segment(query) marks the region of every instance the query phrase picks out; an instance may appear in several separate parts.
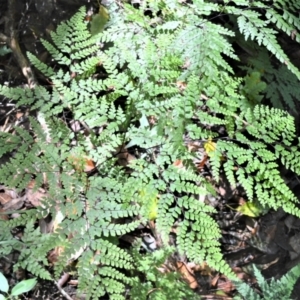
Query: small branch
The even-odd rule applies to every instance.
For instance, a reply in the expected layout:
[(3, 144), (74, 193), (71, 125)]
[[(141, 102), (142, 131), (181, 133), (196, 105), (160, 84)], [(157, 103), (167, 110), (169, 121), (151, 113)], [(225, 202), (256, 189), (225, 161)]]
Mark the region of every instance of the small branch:
[(54, 281), (55, 284), (60, 292), (65, 298), (69, 300), (73, 300), (71, 296), (65, 292), (63, 288), (57, 283), (59, 282)]
[(57, 283), (61, 288), (66, 282), (67, 282), (70, 277), (69, 273), (64, 273), (60, 278)]
[[(8, 45), (11, 49), (21, 69), (23, 74), (27, 80), (29, 87), (32, 88), (36, 86), (37, 85), (37, 81), (35, 77), (29, 62), (27, 58), (25, 57), (20, 48), (15, 28), (15, 17), (16, 5), (15, 0), (12, 0), (8, 1), (8, 11), (9, 17), (6, 23), (7, 28), (10, 33), (10, 37), (8, 39), (6, 36), (6, 41)], [(4, 38), (3, 35), (2, 38)], [(1, 39), (1, 34), (0, 37)]]
[[(9, 17), (8, 17), (5, 25), (7, 33), (8, 31), (10, 34), (9, 38), (7, 38), (7, 43), (14, 55), (21, 69), (23, 74), (27, 81), (29, 88), (33, 88), (38, 85), (38, 83), (35, 77), (34, 73), (32, 69), (29, 61), (26, 57), (22, 52), (19, 44), (15, 28), (15, 20), (16, 4), (16, 0), (8, 0), (8, 13)], [(51, 142), (50, 132), (49, 128), (46, 122), (44, 114), (38, 111), (37, 119), (46, 134), (46, 138), (47, 142)]]

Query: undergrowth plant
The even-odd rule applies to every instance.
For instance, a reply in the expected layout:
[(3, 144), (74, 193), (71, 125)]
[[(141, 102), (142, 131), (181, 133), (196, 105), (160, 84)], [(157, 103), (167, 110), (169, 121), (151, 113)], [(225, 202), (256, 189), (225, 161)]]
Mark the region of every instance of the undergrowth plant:
[(9, 285), (7, 280), (5, 276), (0, 272), (0, 292), (5, 294), (6, 295), (0, 294), (0, 299), (2, 300), (15, 299), (20, 295), (28, 292), (33, 289), (37, 282), (35, 278), (31, 279), (23, 280), (18, 283), (12, 288), (10, 292), (9, 291)]
[(272, 278), (269, 283), (262, 275), (255, 265), (253, 265), (254, 273), (257, 280), (258, 285), (262, 292), (256, 292), (255, 290), (245, 283), (237, 283), (237, 287), (238, 291), (243, 298), (239, 296), (234, 297), (235, 300), (247, 299), (248, 300), (262, 300), (260, 299), (268, 300), (279, 299), (288, 300), (292, 300), (291, 296), (295, 283), (299, 279), (300, 275), (300, 264), (294, 267), (286, 274), (279, 279), (281, 280), (276, 280)]
[[(19, 127), (12, 133), (1, 132), (1, 155), (12, 153), (10, 162), (0, 169), (0, 183), (23, 191), (34, 178), (34, 190), (43, 187), (46, 191), (39, 206), (19, 212), (19, 217), (6, 221), (1, 220), (0, 255), (6, 255), (15, 250), (21, 252), (15, 268), (23, 268), (44, 279), (57, 279), (66, 268), (72, 268), (78, 278), (78, 289), (90, 299), (98, 299), (106, 294), (112, 299), (124, 299), (132, 286), (132, 297), (140, 289), (145, 296), (152, 288), (163, 293), (179, 280), (175, 275), (166, 277), (152, 270), (149, 274), (140, 266), (141, 258), (129, 247), (124, 247), (120, 241), (124, 235), (132, 233), (142, 224), (151, 227), (159, 247), (146, 257), (145, 265), (156, 269), (155, 251), (162, 251), (170, 256), (179, 254), (196, 263), (207, 262), (209, 266), (233, 279), (235, 275), (223, 258), (219, 241), (222, 232), (213, 217), (217, 210), (204, 199), (215, 192), (213, 186), (218, 183), (222, 171), (233, 186), (243, 186), (249, 201), (258, 201), (263, 207), (276, 209), (281, 207), (287, 212), (300, 217), (297, 199), (282, 179), (279, 169), (281, 164), (299, 175), (299, 147), (293, 118), (285, 111), (260, 104), (264, 84), (249, 98), (253, 87), (252, 78), (260, 80), (259, 72), (251, 69), (245, 78), (236, 77), (230, 62), (239, 60), (232, 43), (238, 29), (245, 40), (250, 39), (276, 58), (290, 73), (300, 78), (300, 72), (293, 66), (277, 41), (276, 34), (299, 28), (299, 20), (293, 15), (299, 7), (298, 1), (282, 1), (272, 4), (256, 1), (183, 1), (167, 0), (163, 1), (144, 1), (137, 7), (127, 3), (116, 4), (113, 0), (109, 6), (110, 20), (105, 31), (92, 36), (84, 20), (85, 11), (84, 7), (68, 21), (63, 23), (51, 34), (52, 42), (42, 41), (56, 65), (43, 63), (32, 54), (27, 54), (34, 67), (48, 79), (50, 87), (38, 86), (32, 88), (0, 86), (0, 94), (12, 100), (16, 105), (30, 107), (33, 113), (38, 111), (46, 117), (49, 132), (44, 132), (32, 113), (29, 130)], [(189, 143), (198, 142), (201, 147), (210, 140), (214, 148), (208, 153), (212, 176), (209, 181), (193, 164), (195, 153), (189, 150)], [(51, 215), (54, 225), (52, 232), (45, 234), (37, 227), (37, 221)], [(171, 230), (176, 235), (175, 247), (172, 253), (163, 251), (169, 244)], [(51, 273), (47, 254), (56, 249), (57, 256)], [(18, 240), (12, 235), (12, 228), (24, 227), (23, 237)], [(73, 130), (69, 120), (75, 120), (85, 128), (83, 133)], [(86, 162), (93, 162), (96, 167), (92, 174), (85, 172)], [(135, 158), (120, 164), (120, 158), (127, 155), (129, 150)], [(231, 24), (221, 20), (224, 15), (231, 15)], [(169, 280), (157, 280), (160, 275)]]

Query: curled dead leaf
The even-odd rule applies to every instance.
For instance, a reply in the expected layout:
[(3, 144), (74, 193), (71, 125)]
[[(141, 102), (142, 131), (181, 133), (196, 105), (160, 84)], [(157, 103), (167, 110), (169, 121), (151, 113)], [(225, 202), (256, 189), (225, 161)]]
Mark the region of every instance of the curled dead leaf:
[(191, 289), (194, 289), (198, 287), (198, 284), (196, 279), (194, 275), (191, 270), (189, 270), (185, 263), (178, 261), (177, 260), (176, 264), (178, 272), (182, 275), (183, 278), (187, 283)]

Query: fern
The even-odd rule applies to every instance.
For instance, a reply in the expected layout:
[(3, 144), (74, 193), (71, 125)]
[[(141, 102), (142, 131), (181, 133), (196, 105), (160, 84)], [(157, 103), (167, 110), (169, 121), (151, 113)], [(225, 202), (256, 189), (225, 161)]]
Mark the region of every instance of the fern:
[[(230, 5), (205, 1), (181, 2), (170, 0), (166, 1), (146, 1), (137, 8), (128, 4), (118, 7), (116, 3), (110, 5), (111, 20), (103, 32), (92, 37), (84, 20), (85, 9), (81, 8), (75, 16), (61, 25), (51, 34), (52, 42), (42, 40), (43, 44), (59, 67), (48, 66), (29, 53), (29, 60), (52, 84), (50, 89), (37, 85), (34, 89), (0, 86), (0, 94), (20, 105), (25, 105), (44, 114), (50, 132), (44, 131), (34, 117), (30, 117), (31, 132), (24, 128), (16, 128), (14, 133), (1, 133), (0, 137), (3, 144), (0, 155), (13, 152), (11, 160), (0, 172), (0, 182), (23, 191), (34, 177), (36, 190), (43, 185), (47, 192), (40, 205), (8, 221), (1, 221), (1, 241), (6, 241), (0, 255), (25, 248), (18, 265), (43, 278), (58, 279), (61, 273), (75, 264), (74, 276), (79, 279), (79, 293), (87, 293), (87, 298), (94, 299), (109, 295), (110, 299), (126, 299), (125, 289), (132, 287), (133, 300), (139, 290), (146, 296), (151, 289), (166, 288), (168, 295), (158, 292), (152, 299), (166, 299), (173, 295), (170, 282), (177, 282), (178, 276), (173, 273), (160, 280), (163, 276), (155, 271), (156, 255), (161, 259), (173, 256), (175, 251), (198, 264), (205, 261), (213, 268), (231, 278), (236, 276), (223, 258), (219, 240), (222, 232), (214, 218), (216, 209), (199, 200), (213, 194), (213, 184), (217, 183), (223, 169), (229, 183), (243, 186), (249, 201), (257, 201), (266, 208), (279, 208), (300, 217), (296, 198), (286, 185), (279, 172), (281, 164), (299, 174), (298, 157), (299, 148), (293, 118), (281, 110), (264, 106), (262, 96), (265, 86), (260, 80), (262, 74), (252, 69), (244, 79), (235, 77), (234, 61), (239, 60), (231, 41), (251, 39), (286, 65), (285, 71), (300, 78), (300, 73), (291, 63), (277, 41), (276, 35), (281, 28), (287, 33), (297, 20), (278, 14), (279, 3), (267, 16), (268, 6), (256, 1), (231, 1)], [(142, 261), (138, 252), (123, 249), (118, 239), (127, 234), (133, 234), (139, 227), (155, 223), (154, 234), (160, 241), (159, 249), (150, 253)], [(216, 145), (208, 154), (212, 175), (211, 181), (197, 171), (193, 163), (195, 156), (187, 147), (190, 141), (198, 142), (203, 149), (206, 140)], [(37, 231), (37, 221), (49, 215), (55, 223), (52, 232), (46, 235)], [(9, 230), (22, 225), (26, 231), (21, 241), (16, 242)], [(60, 250), (50, 275), (46, 252)], [(85, 128), (85, 133), (73, 132), (65, 115), (75, 120)], [(214, 20), (224, 13), (229, 13), (234, 24), (232, 28)], [(290, 14), (295, 14), (297, 3), (280, 1)], [(176, 225), (176, 248), (169, 249), (170, 232), (174, 230)], [(131, 150), (135, 157), (124, 165), (119, 160)], [(93, 162), (95, 175), (84, 172), (84, 163)], [(180, 284), (177, 295), (182, 295), (186, 288)], [(144, 272), (144, 283), (138, 282), (139, 273)], [(151, 270), (146, 275), (143, 263)], [(182, 162), (182, 167), (176, 167), (176, 161)], [(35, 247), (32, 256), (28, 252)]]
[(170, 299), (170, 298), (179, 300), (184, 298), (191, 299), (197, 299), (198, 297), (193, 291), (188, 289), (186, 283), (181, 280), (177, 272), (168, 272), (164, 273), (160, 270), (162, 266), (174, 251), (171, 247), (167, 247), (164, 249), (160, 249), (152, 253), (143, 254), (139, 253), (139, 243), (138, 241), (132, 250), (132, 254), (137, 264), (136, 270), (141, 274), (146, 274), (141, 283), (138, 278), (135, 279), (130, 294), (130, 298), (135, 300), (148, 298), (151, 299)]
[(248, 60), (251, 67), (241, 67), (241, 69), (245, 70), (250, 73), (258, 70), (261, 75), (262, 79), (267, 83), (265, 90), (261, 92), (265, 95), (265, 96), (272, 104), (276, 108), (282, 109), (286, 107), (294, 111), (296, 110), (296, 102), (299, 97), (298, 89), (296, 87), (298, 83), (297, 76), (292, 73), (288, 70), (287, 66), (281, 65), (276, 67), (272, 61), (270, 56), (266, 49), (254, 46), (253, 48), (255, 55)]
[[(263, 299), (267, 300), (272, 299), (283, 299), (290, 300), (293, 289), (296, 282), (300, 276), (300, 266), (298, 265), (293, 268), (279, 280), (272, 278), (269, 284), (262, 275), (255, 265), (253, 265), (254, 273), (262, 293), (262, 296), (253, 290), (250, 286), (245, 283), (237, 283), (237, 287), (238, 291), (244, 298), (244, 299), (255, 300)], [(238, 295), (233, 299), (241, 299)]]

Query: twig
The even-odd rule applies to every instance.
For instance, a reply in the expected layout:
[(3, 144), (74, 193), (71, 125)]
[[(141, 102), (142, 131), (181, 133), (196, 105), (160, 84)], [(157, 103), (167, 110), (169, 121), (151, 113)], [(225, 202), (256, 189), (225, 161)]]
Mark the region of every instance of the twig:
[(66, 282), (67, 282), (70, 277), (69, 273), (64, 273), (60, 278), (57, 283), (61, 288)]
[[(11, 49), (21, 69), (23, 74), (27, 81), (29, 88), (33, 88), (38, 85), (38, 83), (35, 77), (34, 73), (32, 69), (29, 61), (24, 55), (21, 50), (18, 40), (15, 28), (15, 23), (16, 1), (14, 0), (8, 0), (8, 9), (9, 19), (8, 17), (5, 25), (6, 29), (10, 34), (9, 38), (7, 38), (7, 44)], [(37, 119), (46, 134), (46, 141), (51, 143), (50, 130), (46, 122), (44, 114), (38, 111)], [(0, 37), (1, 39), (1, 34)]]
[(59, 282), (54, 281), (55, 284), (60, 292), (65, 298), (69, 300), (73, 300), (71, 296), (66, 292), (64, 290), (58, 283)]
[(37, 85), (37, 81), (35, 77), (29, 62), (28, 60), (23, 54), (20, 48), (15, 28), (15, 18), (16, 6), (16, 2), (15, 0), (11, 0), (9, 1), (8, 2), (8, 10), (9, 18), (7, 18), (6, 25), (7, 30), (10, 34), (9, 38), (7, 40), (8, 45), (11, 49), (18, 63), (21, 68), (23, 74), (27, 80), (29, 87), (32, 88), (36, 86)]

